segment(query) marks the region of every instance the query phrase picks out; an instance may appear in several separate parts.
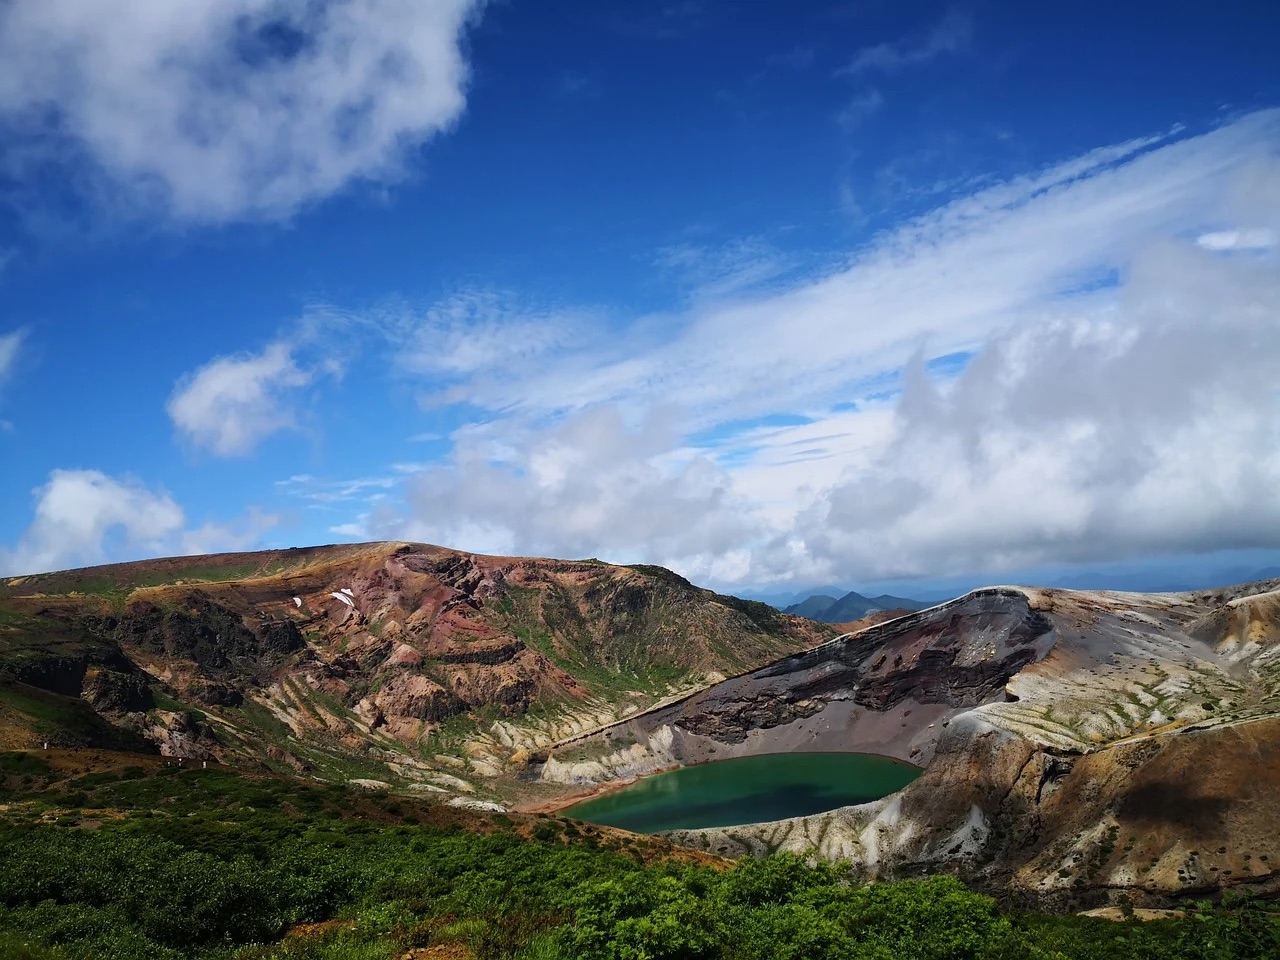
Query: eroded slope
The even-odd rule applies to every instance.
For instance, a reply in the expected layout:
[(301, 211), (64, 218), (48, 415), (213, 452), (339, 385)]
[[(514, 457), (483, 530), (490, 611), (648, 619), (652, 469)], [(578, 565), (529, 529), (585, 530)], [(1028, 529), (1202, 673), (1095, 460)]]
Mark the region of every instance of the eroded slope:
[(8, 580), (0, 588), (0, 728), (11, 745), (105, 743), (113, 737), (178, 755), (240, 758), (332, 778), (390, 781), (424, 789), (501, 794), (506, 758), (649, 707), (657, 701), (823, 640), (825, 627), (697, 588), (662, 568), (470, 555), (425, 544), (376, 544), (148, 562)]
[(1094, 905), (1124, 894), (1156, 901), (1231, 884), (1271, 888), (1280, 814), (1280, 683), (1280, 596), (1270, 582), (1195, 594), (1157, 595), (993, 588), (834, 640), (597, 733), (559, 745), (533, 773), (563, 783), (603, 782), (684, 763), (792, 749), (874, 751), (924, 765), (923, 777), (887, 800), (793, 821), (673, 834), (681, 842), (726, 855), (787, 849), (846, 859), (871, 876), (955, 869), (996, 890), (1032, 898)]

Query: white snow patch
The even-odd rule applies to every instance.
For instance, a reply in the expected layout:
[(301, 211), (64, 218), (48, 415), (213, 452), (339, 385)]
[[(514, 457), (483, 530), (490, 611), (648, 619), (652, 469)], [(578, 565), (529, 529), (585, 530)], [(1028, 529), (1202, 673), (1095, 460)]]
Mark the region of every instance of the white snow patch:
[(354, 597), (353, 591), (349, 588), (341, 588), (341, 592), (345, 594), (350, 597)]
[(302, 598), (294, 596), (293, 601), (298, 609), (302, 607)]
[(339, 600), (348, 606), (354, 608), (354, 604), (351, 598), (343, 593), (337, 592), (332, 592), (330, 595), (334, 598)]

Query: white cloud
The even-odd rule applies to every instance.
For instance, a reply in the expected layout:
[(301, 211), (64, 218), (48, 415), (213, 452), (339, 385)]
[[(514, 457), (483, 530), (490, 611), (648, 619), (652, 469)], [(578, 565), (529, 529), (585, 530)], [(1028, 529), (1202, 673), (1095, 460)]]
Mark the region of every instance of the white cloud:
[(847, 470), (796, 528), (816, 567), (879, 576), (1006, 570), (1048, 562), (1087, 561), (1280, 545), (1280, 298), (1280, 275), (1271, 264), (1206, 262), (1205, 255), (1179, 247), (1155, 247), (1139, 258), (1124, 289), (1064, 305), (1042, 326), (994, 335), (959, 379), (942, 390), (916, 368), (895, 413), (892, 433), (870, 460)]
[(257, 547), (263, 533), (278, 524), (277, 516), (251, 508), (243, 519), (233, 524), (206, 523), (194, 529), (187, 529), (185, 512), (169, 493), (150, 488), (136, 479), (113, 477), (97, 470), (59, 469), (51, 471), (47, 483), (33, 491), (36, 502), (33, 519), (17, 544), (11, 548), (0, 547), (0, 575), (17, 575), (156, 556), (200, 554)]
[(18, 356), (25, 337), (25, 330), (19, 330), (0, 335), (0, 387), (10, 377), (16, 365)]
[[(6, 334), (0, 334), (0, 390), (13, 375), (26, 335), (26, 330), (20, 329)], [(10, 432), (13, 428), (12, 423), (6, 419), (0, 418), (0, 432)], [(4, 266), (0, 256), (0, 269)]]
[[(857, 398), (858, 384), (898, 368), (926, 341), (934, 355), (975, 348), (995, 329), (1037, 323), (1064, 292), (1126, 268), (1142, 248), (1198, 232), (1196, 226), (1215, 217), (1232, 192), (1237, 173), (1264, 157), (1280, 137), (1280, 111), (1254, 115), (1209, 134), (1154, 147), (1151, 137), (1099, 150), (1035, 174), (990, 187), (957, 200), (880, 237), (824, 276), (783, 289), (726, 301), (696, 301), (690, 310), (672, 317), (641, 318), (628, 329), (601, 322), (566, 346), (497, 377), (478, 375), (457, 386), (451, 397), (496, 411), (532, 418), (563, 414), (607, 402), (643, 407), (655, 397), (688, 413), (697, 429), (725, 420), (807, 409)], [(486, 328), (485, 337), (498, 341), (541, 340), (541, 323), (533, 323), (528, 334), (519, 314), (509, 324)]]
[(351, 502), (368, 502), (383, 498), (386, 492), (398, 486), (403, 479), (392, 466), (392, 476), (369, 476), (352, 479), (333, 480), (319, 478), (309, 475), (296, 475), (274, 484), (281, 492), (304, 500), (313, 506), (327, 509), (333, 505)]
[[(419, 314), (403, 311), (382, 317), (383, 332), (396, 346), (396, 364), (403, 370), (445, 377), (469, 376), (482, 372), (492, 375), (529, 364), (554, 349), (571, 345), (580, 334), (583, 316), (566, 311), (532, 309), (509, 295), (492, 291), (465, 291), (454, 295)], [(507, 333), (517, 325), (522, 335), (512, 339)]]
[(53, 470), (46, 485), (34, 491), (37, 501), (34, 519), (15, 549), (0, 551), (0, 562), (9, 573), (29, 573), (103, 562), (110, 553), (153, 553), (161, 550), (184, 525), (184, 512), (168, 494), (152, 491), (136, 481), (115, 479), (95, 470)]
[(297, 425), (292, 403), (294, 393), (311, 382), (315, 374), (300, 369), (295, 363), (290, 346), (276, 341), (259, 353), (216, 358), (182, 379), (177, 385), (166, 406), (166, 410), (176, 426), (194, 443), (220, 456), (245, 455), (270, 434)]
[(1276, 236), (1271, 230), (1263, 228), (1220, 231), (1204, 233), (1197, 238), (1198, 245), (1205, 249), (1215, 251), (1252, 250), (1266, 250), (1276, 244)]
[(183, 532), (178, 542), (178, 552), (185, 555), (200, 555), (251, 549), (259, 546), (264, 534), (280, 524), (280, 516), (251, 507), (238, 522), (231, 524), (207, 522), (196, 528)]
[[(576, 416), (557, 426), (514, 433), (473, 428), (459, 437), (450, 464), (425, 469), (409, 481), (408, 499), (414, 519), (401, 535), (492, 552), (533, 552), (556, 556), (626, 555), (635, 560), (727, 553), (754, 534), (756, 524), (745, 504), (734, 503), (727, 474), (708, 457), (678, 447), (673, 424), (659, 410), (638, 424), (628, 424), (615, 407), (602, 407)], [(405, 521), (390, 514), (370, 520), (382, 535), (392, 535)]]
[(968, 47), (972, 37), (972, 21), (970, 15), (953, 10), (934, 26), (926, 36), (915, 42), (883, 43), (862, 48), (854, 56), (838, 73), (844, 75), (856, 75), (872, 72), (896, 73), (907, 67), (925, 63), (945, 54), (958, 52)]
[[(409, 487), (407, 513), (386, 506), (360, 527), (377, 535), (420, 536), (473, 549), (648, 559), (722, 582), (793, 576), (855, 578), (976, 569), (993, 571), (1021, 564), (1280, 544), (1280, 394), (1280, 291), (1275, 248), (1252, 244), (1255, 256), (1225, 257), (1193, 239), (1212, 232), (1272, 230), (1280, 223), (1280, 111), (1250, 115), (1200, 137), (1132, 140), (963, 197), (881, 237), (825, 276), (725, 299), (697, 299), (681, 314), (597, 327), (570, 342), (549, 339), (533, 359), (513, 358), (498, 377), (458, 368), (450, 398), (486, 409), (485, 422), (458, 430), (451, 460), (423, 472)], [(911, 372), (904, 395), (899, 371), (916, 355), (933, 358), (957, 353), (976, 355), (963, 375)], [(484, 329), (486, 339), (521, 341), (524, 318), (513, 314)], [(536, 319), (529, 324), (534, 343), (546, 337)]]
[(654, 263), (662, 272), (678, 280), (698, 300), (709, 301), (738, 295), (774, 282), (798, 266), (797, 257), (784, 252), (763, 238), (751, 237), (717, 245), (700, 245), (687, 242), (669, 245), (658, 250)]
[(850, 99), (837, 115), (836, 120), (839, 125), (848, 132), (855, 129), (884, 106), (885, 99), (882, 93), (875, 87), (861, 92)]
[(357, 180), (387, 181), (399, 177), (409, 151), (450, 126), (464, 109), (467, 68), (461, 46), (463, 30), (480, 5), (474, 0), (337, 0), (320, 4), (303, 0), (143, 0), (111, 4), (87, 0), (42, 0), (0, 6), (0, 120), (21, 138), (9, 153), (10, 176), (21, 176), (48, 162), (52, 151), (84, 180), (84, 161), (104, 179), (112, 196), (162, 206), (182, 220), (209, 221), (282, 217)]

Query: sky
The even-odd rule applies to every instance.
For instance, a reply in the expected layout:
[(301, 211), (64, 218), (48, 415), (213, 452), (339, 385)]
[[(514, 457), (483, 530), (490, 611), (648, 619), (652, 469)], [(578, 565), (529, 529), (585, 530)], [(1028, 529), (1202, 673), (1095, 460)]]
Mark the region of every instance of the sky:
[(655, 2), (480, 0), (0, 1), (0, 574), (19, 574), (151, 556), (383, 539), (424, 541), (479, 552), (666, 564), (699, 583), (743, 593), (829, 583), (918, 595), (981, 582), (1203, 582), (1280, 566), (1280, 7), (1267, 1), (1138, 3)]

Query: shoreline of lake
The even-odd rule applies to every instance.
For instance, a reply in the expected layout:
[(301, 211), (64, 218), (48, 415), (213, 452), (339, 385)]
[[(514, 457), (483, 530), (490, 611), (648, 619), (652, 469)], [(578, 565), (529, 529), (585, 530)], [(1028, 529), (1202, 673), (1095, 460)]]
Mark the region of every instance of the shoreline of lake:
[(881, 799), (905, 787), (923, 772), (921, 768), (900, 759), (876, 754), (825, 751), (763, 754), (670, 768), (641, 776), (600, 784), (540, 806), (559, 815), (638, 832), (655, 833), (673, 829), (697, 829), (794, 818)]

